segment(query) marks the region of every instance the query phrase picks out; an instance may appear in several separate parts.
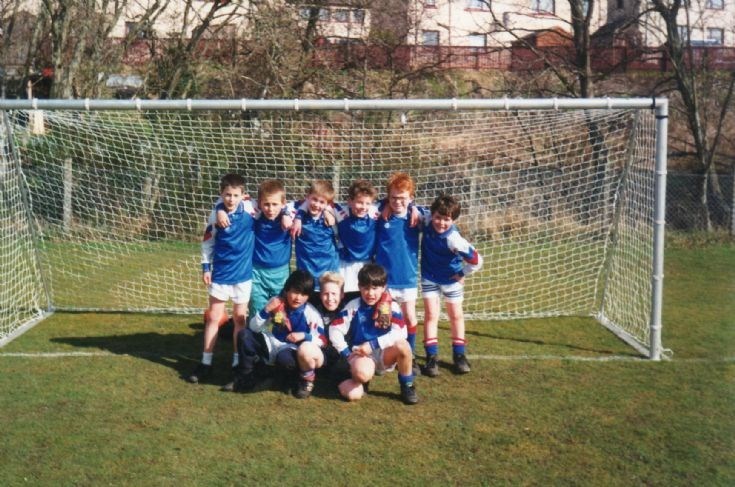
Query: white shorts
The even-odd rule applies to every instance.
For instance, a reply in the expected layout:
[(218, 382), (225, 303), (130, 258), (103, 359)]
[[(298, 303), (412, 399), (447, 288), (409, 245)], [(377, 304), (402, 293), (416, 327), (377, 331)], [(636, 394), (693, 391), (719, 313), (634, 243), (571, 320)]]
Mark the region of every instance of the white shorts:
[(235, 284), (224, 284), (212, 283), (208, 288), (209, 295), (221, 301), (227, 302), (231, 299), (236, 304), (248, 304), (250, 298), (252, 286), (252, 280), (247, 281)]
[(371, 353), (370, 357), (375, 364), (375, 371), (376, 375), (382, 375), (386, 372), (391, 372), (396, 369), (397, 363), (392, 364), (387, 366), (384, 362), (383, 355), (383, 349), (376, 349)]
[(359, 291), (358, 280), (358, 273), (368, 261), (362, 261), (350, 262), (340, 261), (339, 270), (340, 275), (344, 278), (344, 292), (355, 292)]
[(421, 283), (422, 291), (422, 297), (429, 298), (443, 296), (446, 302), (455, 303), (460, 303), (463, 301), (464, 285), (459, 282), (455, 282), (451, 284), (438, 284), (426, 279), (422, 279)]
[(417, 297), (417, 288), (409, 288), (401, 289), (389, 288), (388, 290), (391, 296), (392, 300), (398, 303), (402, 303), (410, 301), (416, 301)]

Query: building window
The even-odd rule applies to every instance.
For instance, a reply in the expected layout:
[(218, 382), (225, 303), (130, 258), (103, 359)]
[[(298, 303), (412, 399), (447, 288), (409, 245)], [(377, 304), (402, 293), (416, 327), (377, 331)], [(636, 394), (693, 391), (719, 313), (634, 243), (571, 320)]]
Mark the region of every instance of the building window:
[(475, 47), (486, 47), (487, 43), (487, 35), (478, 33), (473, 33), (466, 36), (466, 42), (468, 46)]
[(431, 31), (425, 30), (427, 31), (422, 31), (422, 45), (427, 46), (439, 46), (439, 31)]
[(424, 0), (424, 6), (430, 8), (436, 8), (436, 0)]
[(325, 22), (329, 21), (330, 19), (330, 13), (329, 9), (325, 8), (320, 8), (319, 11), (319, 20)]
[(684, 43), (689, 42), (690, 35), (690, 31), (688, 27), (686, 26), (680, 26), (682, 25), (678, 26), (678, 31), (680, 38)]
[(353, 22), (361, 25), (364, 24), (365, 16), (365, 10), (361, 9), (355, 9), (352, 11), (353, 17)]
[(538, 13), (551, 14), (555, 13), (555, 0), (532, 0), (531, 7), (534, 11)]
[(724, 8), (724, 1), (722, 0), (707, 0), (706, 3), (706, 8), (711, 9), (720, 9), (720, 10)]
[(489, 6), (490, 0), (467, 0), (467, 9), (482, 10), (488, 10)]
[(332, 19), (336, 22), (348, 23), (350, 20), (350, 11), (346, 9), (335, 9), (332, 14)]
[(724, 29), (720, 28), (707, 28), (707, 43), (711, 45), (716, 45), (720, 46), (724, 44)]
[(617, 1), (616, 5), (617, 9), (624, 9), (625, 7), (625, 1), (623, 0), (617, 0)]
[(300, 19), (307, 20), (310, 18), (311, 14), (311, 7), (301, 7), (299, 10)]

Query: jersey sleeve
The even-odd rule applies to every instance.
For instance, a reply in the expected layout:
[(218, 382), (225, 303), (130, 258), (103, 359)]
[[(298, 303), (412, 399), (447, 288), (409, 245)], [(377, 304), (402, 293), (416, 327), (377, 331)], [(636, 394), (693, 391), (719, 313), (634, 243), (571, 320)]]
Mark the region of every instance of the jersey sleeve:
[(460, 256), (464, 262), (462, 274), (466, 276), (475, 272), (481, 268), (483, 263), (482, 257), (470, 243), (460, 235), (458, 231), (453, 231), (447, 238), (447, 243), (450, 250)]
[(213, 209), (209, 216), (202, 240), (201, 247), (201, 257), (202, 271), (207, 272), (211, 271), (212, 258), (214, 250), (215, 236), (217, 231), (216, 222), (216, 209)]
[(263, 309), (255, 314), (250, 320), (249, 325), (250, 330), (257, 333), (261, 333), (266, 330), (270, 321), (270, 314)]
[(328, 339), (325, 333), (324, 321), (321, 315), (311, 304), (307, 304), (305, 311), (305, 317), (309, 325), (311, 338), (310, 341), (322, 348), (326, 346), (328, 342)]
[(349, 302), (345, 307), (332, 322), (329, 328), (329, 339), (334, 348), (343, 356), (346, 357), (350, 355), (351, 351), (347, 342), (347, 337), (350, 330), (351, 321), (357, 307), (352, 305), (353, 302)]

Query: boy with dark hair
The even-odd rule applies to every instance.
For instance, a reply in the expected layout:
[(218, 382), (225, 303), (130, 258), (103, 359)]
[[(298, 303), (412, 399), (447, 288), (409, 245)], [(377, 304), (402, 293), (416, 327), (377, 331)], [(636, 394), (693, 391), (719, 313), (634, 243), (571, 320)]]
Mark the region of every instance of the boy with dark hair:
[(329, 330), (330, 341), (337, 350), (349, 362), (351, 378), (339, 383), (339, 389), (342, 396), (351, 401), (360, 399), (364, 393), (364, 384), (370, 381), (376, 372), (390, 371), (397, 367), (402, 400), (406, 404), (416, 404), (419, 400), (415, 390), (412, 368), (412, 354), (410, 346), (405, 337), (405, 329), (399, 305), (391, 303), (392, 310), (390, 323), (383, 325), (375, 317), (375, 312), (385, 291), (388, 278), (384, 268), (377, 264), (369, 263), (362, 267), (358, 274), (360, 297), (349, 302), (332, 323)]
[(466, 358), (465, 324), (462, 306), (465, 277), (481, 268), (482, 264), (482, 257), (470, 243), (461, 236), (454, 223), (460, 215), (461, 206), (453, 196), (441, 195), (431, 204), (431, 223), (425, 228), (421, 245), (422, 295), (424, 302), (424, 342), (427, 358), (426, 363), (422, 371), (423, 375), (433, 377), (439, 374), (438, 361), (438, 322), (440, 310), (440, 296), (443, 296), (450, 325), (452, 340), (454, 372), (460, 374), (470, 373), (470, 366)]
[[(245, 197), (245, 181), (242, 176), (235, 174), (227, 174), (220, 180), (220, 194), (223, 210), (227, 212), (230, 225), (226, 228), (218, 228), (215, 224), (217, 219), (216, 210), (211, 212), (202, 242), (202, 280), (208, 288), (209, 304), (206, 315), (202, 360), (187, 378), (188, 382), (197, 383), (211, 374), (213, 353), (221, 320), (224, 314), (226, 302), (231, 299), (233, 304), (234, 335), (244, 327), (252, 285), (252, 257), (254, 245), (254, 217), (255, 211), (249, 199)], [(237, 356), (233, 356), (233, 365), (236, 365)]]
[(251, 318), (249, 328), (242, 329), (237, 338), (237, 344), (240, 357), (232, 390), (239, 392), (251, 391), (257, 383), (255, 368), (257, 364), (274, 365), (287, 371), (298, 371), (298, 384), (294, 392), (295, 397), (303, 399), (309, 397), (313, 391), (315, 376), (315, 370), (324, 364), (324, 356), (322, 349), (327, 343), (321, 316), (312, 305), (307, 302), (314, 287), (314, 279), (307, 271), (295, 270), (287, 279), (280, 296), (272, 298), (260, 312)]

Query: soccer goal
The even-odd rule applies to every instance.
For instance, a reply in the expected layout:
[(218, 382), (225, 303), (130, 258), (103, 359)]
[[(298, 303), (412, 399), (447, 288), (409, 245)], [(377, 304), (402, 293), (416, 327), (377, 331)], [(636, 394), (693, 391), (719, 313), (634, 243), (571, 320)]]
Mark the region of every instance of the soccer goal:
[(385, 180), (395, 170), (410, 173), (417, 183), (416, 203), (428, 206), (439, 192), (457, 195), (463, 207), (458, 226), (485, 258), (485, 268), (467, 281), (465, 308), (469, 318), (486, 320), (562, 316), (592, 316), (648, 358), (661, 358), (661, 309), (667, 120), (666, 99), (456, 99), (448, 100), (2, 100), (2, 159), (0, 171), (0, 263), (5, 281), (0, 291), (0, 345), (5, 343), (54, 310), (200, 312), (207, 302), (200, 279), (199, 244), (205, 219), (217, 195), (219, 178), (229, 171), (245, 175), (251, 195), (264, 178), (281, 178), (291, 199), (300, 199), (312, 179), (331, 179), (342, 202), (350, 182), (360, 177), (370, 180), (384, 193)]

